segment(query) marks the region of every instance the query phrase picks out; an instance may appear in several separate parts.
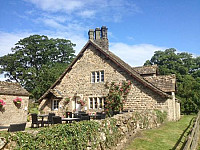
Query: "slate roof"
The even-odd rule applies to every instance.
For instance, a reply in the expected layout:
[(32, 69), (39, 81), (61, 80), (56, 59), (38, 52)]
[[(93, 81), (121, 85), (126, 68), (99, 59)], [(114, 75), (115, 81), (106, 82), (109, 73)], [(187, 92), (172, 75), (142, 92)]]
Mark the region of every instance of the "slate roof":
[(30, 95), (28, 91), (27, 92), (24, 88), (23, 89), (19, 83), (10, 82), (0, 81), (0, 95), (7, 95), (22, 96), (28, 96)]
[(82, 58), (82, 56), (84, 52), (90, 44), (96, 48), (96, 50), (100, 51), (103, 55), (104, 54), (107, 59), (109, 59), (114, 62), (117, 66), (122, 68), (124, 70), (131, 76), (139, 82), (145, 86), (149, 88), (157, 93), (161, 96), (164, 97), (171, 98), (171, 96), (160, 89), (151, 83), (146, 80), (137, 72), (129, 65), (122, 60), (117, 56), (108, 50), (104, 50), (92, 40), (88, 40), (88, 41), (82, 49), (74, 60), (68, 67), (65, 71), (56, 81), (44, 94), (41, 98), (40, 96), (39, 102), (41, 102), (50, 91), (52, 89), (59, 83), (68, 71), (72, 69), (72, 67), (81, 56)]
[(158, 66), (157, 65), (153, 65), (151, 66), (147, 66), (133, 67), (133, 69), (141, 75), (148, 75), (153, 74), (157, 74), (158, 70)]
[(176, 80), (176, 76), (174, 75), (163, 75), (159, 76), (152, 76), (144, 77), (144, 79), (145, 79), (151, 83), (155, 86), (161, 89), (162, 91), (167, 92), (175, 92), (176, 88), (175, 84)]

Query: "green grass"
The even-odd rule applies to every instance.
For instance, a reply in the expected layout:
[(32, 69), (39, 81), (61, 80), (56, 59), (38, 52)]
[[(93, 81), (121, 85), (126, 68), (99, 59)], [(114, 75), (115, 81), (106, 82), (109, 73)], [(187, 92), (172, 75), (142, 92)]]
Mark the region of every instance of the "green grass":
[[(161, 126), (159, 128), (146, 130), (142, 131), (141, 134), (132, 141), (129, 146), (127, 146), (126, 150), (176, 150), (174, 149), (179, 150), (182, 146), (183, 143), (189, 131), (188, 125), (189, 127), (190, 121), (196, 116), (192, 115), (187, 115), (189, 116), (183, 116), (179, 121), (175, 122), (167, 122), (165, 123)], [(193, 123), (192, 121), (191, 125)]]

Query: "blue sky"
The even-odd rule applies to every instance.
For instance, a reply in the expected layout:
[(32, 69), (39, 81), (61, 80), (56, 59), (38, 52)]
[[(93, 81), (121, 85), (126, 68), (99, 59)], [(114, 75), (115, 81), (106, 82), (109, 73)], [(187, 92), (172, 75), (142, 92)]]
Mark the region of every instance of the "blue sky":
[(153, 56), (154, 51), (160, 50), (164, 50), (167, 48), (176, 48), (180, 52), (188, 52), (194, 54), (194, 56), (200, 56), (200, 0), (134, 0), (50, 0), (0, 0), (0, 56), (6, 55), (12, 51), (10, 50), (19, 39), (35, 34), (46, 35), (55, 38), (64, 38), (70, 40), (77, 45), (75, 49), (77, 54), (88, 40), (88, 29), (94, 29), (103, 25), (108, 27), (108, 35), (110, 47), (110, 50), (132, 66), (141, 66), (145, 61)]

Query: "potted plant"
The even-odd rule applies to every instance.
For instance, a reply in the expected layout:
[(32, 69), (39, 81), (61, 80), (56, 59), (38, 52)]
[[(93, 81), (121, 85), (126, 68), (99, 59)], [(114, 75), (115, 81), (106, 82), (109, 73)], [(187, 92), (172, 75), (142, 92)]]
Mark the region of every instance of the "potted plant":
[(22, 101), (22, 99), (18, 97), (12, 101), (15, 102), (13, 103), (20, 105)]
[(68, 104), (70, 101), (70, 97), (66, 97), (64, 101), (65, 104)]

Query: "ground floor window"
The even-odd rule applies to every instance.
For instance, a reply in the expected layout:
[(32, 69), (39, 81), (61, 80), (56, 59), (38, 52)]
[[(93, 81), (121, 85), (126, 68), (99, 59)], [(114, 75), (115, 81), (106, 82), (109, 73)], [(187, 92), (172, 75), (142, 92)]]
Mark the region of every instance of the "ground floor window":
[(52, 110), (58, 110), (59, 104), (59, 100), (52, 100)]
[(100, 109), (104, 108), (104, 103), (105, 97), (90, 97), (89, 100), (89, 109)]

